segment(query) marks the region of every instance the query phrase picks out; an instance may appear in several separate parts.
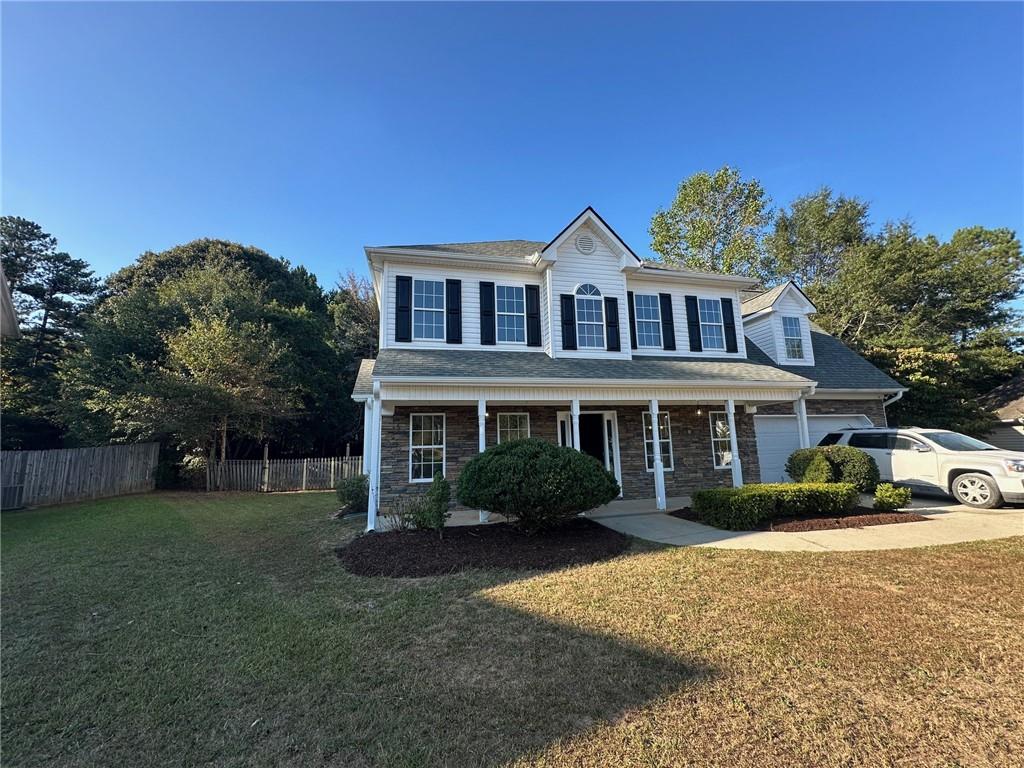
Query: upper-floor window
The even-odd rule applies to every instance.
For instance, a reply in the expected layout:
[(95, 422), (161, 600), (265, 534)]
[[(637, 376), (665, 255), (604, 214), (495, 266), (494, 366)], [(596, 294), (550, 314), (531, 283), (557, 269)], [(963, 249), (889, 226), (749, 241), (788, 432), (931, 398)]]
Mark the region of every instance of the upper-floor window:
[(641, 348), (662, 348), (662, 335), (659, 297), (655, 295), (638, 295), (634, 296), (634, 308), (637, 337), (637, 346)]
[(720, 299), (699, 298), (699, 311), (702, 346), (704, 350), (726, 350), (723, 316)]
[(445, 336), (444, 312), (445, 308), (444, 287), (443, 281), (420, 280), (416, 279), (414, 283), (413, 298), (413, 338), (417, 340), (443, 340)]
[(801, 360), (804, 358), (803, 339), (800, 317), (784, 316), (782, 318), (783, 333), (786, 357), (792, 360)]
[(495, 289), (496, 301), (496, 318), (497, 342), (526, 343), (526, 333), (525, 290), (523, 286), (511, 286), (497, 285)]
[(590, 284), (583, 284), (577, 289), (575, 298), (578, 344), (579, 348), (605, 348), (603, 302), (600, 291), (594, 286)]

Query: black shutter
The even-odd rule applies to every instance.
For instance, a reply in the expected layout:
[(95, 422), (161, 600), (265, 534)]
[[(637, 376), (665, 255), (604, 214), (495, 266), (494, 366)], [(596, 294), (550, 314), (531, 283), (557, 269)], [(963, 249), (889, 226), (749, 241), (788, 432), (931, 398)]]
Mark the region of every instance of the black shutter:
[(721, 301), (726, 347), (726, 351), (730, 353), (738, 352), (736, 329), (732, 299), (722, 297)]
[(480, 344), (485, 345), (496, 345), (495, 314), (495, 284), (491, 282), (480, 282)]
[(565, 350), (576, 350), (577, 346), (574, 297), (570, 294), (564, 294), (560, 296), (561, 315), (562, 337), (562, 348)]
[(617, 302), (617, 298), (613, 297), (604, 297), (606, 339), (606, 349), (609, 351), (620, 351), (621, 349), (619, 322), (619, 315)]
[(630, 291), (627, 294), (628, 320), (631, 344), (631, 349), (638, 349), (635, 313), (635, 305), (634, 292)]
[(446, 279), (446, 342), (450, 344), (462, 344), (461, 280), (454, 279)]
[(659, 300), (662, 329), (663, 349), (672, 351), (676, 350), (676, 346), (673, 309), (671, 294), (665, 293), (659, 293)]
[(690, 351), (699, 352), (703, 351), (700, 330), (700, 323), (698, 301), (696, 296), (685, 296), (685, 302)]
[(395, 322), (395, 342), (408, 342), (412, 340), (412, 278), (408, 276), (396, 276), (396, 299)]
[(540, 289), (537, 285), (526, 285), (525, 289), (526, 333), (527, 345), (533, 347), (537, 347), (541, 346)]

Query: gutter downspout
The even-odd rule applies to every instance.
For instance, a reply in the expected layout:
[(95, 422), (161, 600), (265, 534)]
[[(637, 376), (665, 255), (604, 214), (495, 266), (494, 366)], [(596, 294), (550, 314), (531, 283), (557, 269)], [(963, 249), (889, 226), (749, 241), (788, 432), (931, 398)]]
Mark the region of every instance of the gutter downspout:
[(885, 420), (886, 426), (888, 426), (888, 416), (886, 411), (886, 407), (900, 400), (906, 390), (900, 390), (893, 396), (882, 401), (883, 416)]

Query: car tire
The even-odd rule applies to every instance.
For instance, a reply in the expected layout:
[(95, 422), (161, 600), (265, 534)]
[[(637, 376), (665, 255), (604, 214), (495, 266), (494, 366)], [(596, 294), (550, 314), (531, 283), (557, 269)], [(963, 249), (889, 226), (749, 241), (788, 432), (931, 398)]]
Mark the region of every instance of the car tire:
[(962, 504), (977, 508), (990, 509), (1002, 506), (1003, 500), (999, 489), (992, 477), (978, 473), (967, 473), (957, 476), (952, 483), (952, 494), (956, 500)]

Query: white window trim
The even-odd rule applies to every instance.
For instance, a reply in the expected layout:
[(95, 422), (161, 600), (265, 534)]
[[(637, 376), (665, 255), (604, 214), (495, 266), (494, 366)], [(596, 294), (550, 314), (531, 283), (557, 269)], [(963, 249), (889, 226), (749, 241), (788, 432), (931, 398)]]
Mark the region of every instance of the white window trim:
[[(721, 297), (714, 297), (698, 296), (698, 317), (701, 335), (701, 345), (703, 351), (725, 352), (727, 348), (727, 343), (724, 322), (724, 313), (722, 307)], [(701, 302), (713, 302), (717, 302), (719, 309), (719, 315), (722, 319), (721, 323), (706, 322), (702, 319), (700, 308)], [(705, 326), (712, 327), (718, 327), (721, 329), (722, 347), (707, 347), (704, 342), (703, 330)]]
[(718, 460), (718, 455), (715, 449), (715, 443), (724, 441), (729, 443), (730, 449), (730, 456), (733, 461), (736, 458), (731, 456), (731, 436), (726, 438), (720, 438), (716, 436), (714, 427), (716, 415), (721, 415), (723, 421), (728, 425), (727, 413), (723, 410), (720, 411), (709, 411), (709, 426), (711, 441), (712, 457), (715, 470), (731, 470), (733, 463), (719, 465)]
[[(780, 320), (782, 328), (782, 344), (786, 359), (792, 361), (806, 361), (807, 357), (804, 341), (803, 324), (803, 320), (799, 316), (783, 315)], [(801, 352), (800, 357), (794, 357), (789, 354), (789, 347), (787, 342), (791, 340), (799, 341)], [(786, 328), (786, 320), (795, 320), (797, 324), (797, 336), (787, 335)]]
[[(412, 337), (413, 341), (437, 342), (444, 342), (446, 339), (446, 310), (447, 292), (444, 279), (440, 279), (424, 277), (418, 278), (414, 276), (412, 286), (412, 314), (411, 318), (412, 328)], [(429, 312), (440, 312), (442, 321), (442, 330), (443, 332), (441, 337), (425, 337), (416, 335), (416, 324), (415, 320), (417, 308), (415, 303), (416, 299), (416, 293), (415, 286), (416, 282), (425, 282), (440, 283), (442, 287), (441, 298), (442, 296), (442, 305), (440, 309), (434, 308), (419, 308), (418, 311)]]
[[(659, 419), (664, 415), (668, 429), (668, 462), (665, 461), (665, 452), (662, 453), (663, 471), (670, 472), (674, 471), (674, 465), (671, 421), (669, 412), (665, 411), (659, 411)], [(646, 410), (642, 412), (642, 441), (644, 446), (645, 464), (646, 468), (650, 455), (648, 449), (646, 438), (647, 423), (649, 422), (651, 415), (650, 411)], [(652, 430), (652, 436), (656, 439), (660, 439), (653, 429)], [(649, 473), (654, 473), (653, 467), (645, 470)]]
[[(661, 313), (660, 298), (657, 294), (646, 294), (634, 293), (634, 321), (637, 327), (637, 349), (663, 349), (663, 343), (664, 336)], [(650, 320), (641, 320), (636, 314), (636, 300), (642, 297), (654, 299), (655, 307), (657, 311), (658, 343), (653, 345), (642, 343), (639, 328), (641, 322), (652, 323), (656, 321)]]
[[(604, 295), (599, 288), (591, 283), (585, 283), (577, 286), (573, 293), (574, 301), (574, 319), (577, 330), (577, 350), (593, 350), (602, 349), (607, 350), (607, 331), (604, 304)], [(585, 346), (580, 342), (581, 337), (579, 330), (580, 324), (593, 325), (598, 323), (588, 322), (582, 323), (579, 319), (579, 313), (578, 300), (581, 298), (588, 299), (597, 301), (600, 309), (600, 323), (602, 343), (600, 346)], [(592, 285), (598, 292), (597, 296), (590, 295), (580, 296), (578, 292), (585, 285)]]
[[(431, 483), (434, 477), (417, 479), (413, 477), (413, 464), (412, 457), (414, 448), (441, 448), (442, 452), (442, 475), (447, 478), (446, 460), (447, 456), (446, 445), (446, 413), (425, 413), (419, 412), (410, 414), (409, 424), (408, 451), (408, 474), (410, 483)], [(415, 417), (429, 417), (435, 417), (440, 416), (442, 419), (442, 441), (441, 445), (413, 445), (413, 421)]]
[[(495, 340), (498, 345), (508, 345), (525, 346), (527, 343), (527, 322), (526, 311), (525, 284), (502, 283), (495, 285)], [(502, 312), (498, 311), (497, 288), (510, 288), (523, 290), (523, 313), (518, 313)], [(502, 315), (523, 318), (523, 326), (524, 336), (523, 341), (504, 341), (498, 338), (499, 328), (497, 318)]]
[(504, 412), (497, 414), (496, 428), (497, 432), (497, 442), (499, 445), (502, 441), (501, 436), (501, 423), (502, 417), (517, 416), (524, 416), (526, 419), (526, 438), (519, 438), (522, 439), (527, 439), (531, 436), (529, 412)]

